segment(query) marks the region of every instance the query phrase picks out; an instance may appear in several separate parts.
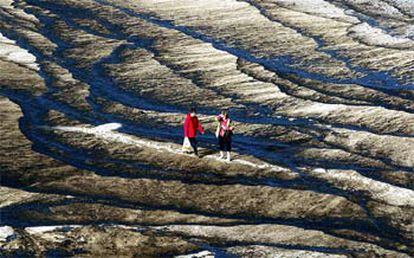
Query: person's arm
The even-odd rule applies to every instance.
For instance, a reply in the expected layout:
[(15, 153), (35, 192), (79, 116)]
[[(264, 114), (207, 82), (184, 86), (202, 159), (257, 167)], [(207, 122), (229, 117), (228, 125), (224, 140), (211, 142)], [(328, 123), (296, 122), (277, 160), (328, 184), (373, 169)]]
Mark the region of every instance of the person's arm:
[(204, 134), (204, 130), (199, 120), (198, 119), (197, 117), (197, 126), (198, 124), (197, 130), (202, 134)]
[(229, 119), (228, 124), (227, 126), (230, 131), (233, 131), (234, 129), (233, 123), (232, 120)]

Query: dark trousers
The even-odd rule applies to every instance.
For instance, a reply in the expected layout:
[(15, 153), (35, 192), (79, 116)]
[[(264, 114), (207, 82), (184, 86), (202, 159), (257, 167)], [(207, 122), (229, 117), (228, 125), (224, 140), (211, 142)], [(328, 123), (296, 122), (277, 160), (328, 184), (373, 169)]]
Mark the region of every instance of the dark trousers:
[(197, 141), (195, 137), (191, 138), (188, 138), (193, 149), (195, 154), (198, 155), (197, 145)]
[(232, 147), (232, 142), (231, 135), (227, 135), (229, 136), (219, 136), (219, 139), (218, 137), (219, 143), (220, 151), (231, 151)]

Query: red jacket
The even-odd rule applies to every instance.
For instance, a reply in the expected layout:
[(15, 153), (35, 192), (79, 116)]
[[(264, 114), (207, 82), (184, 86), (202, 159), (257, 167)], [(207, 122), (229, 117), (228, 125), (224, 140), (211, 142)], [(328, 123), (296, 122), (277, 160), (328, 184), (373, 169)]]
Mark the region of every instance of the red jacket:
[(184, 137), (192, 138), (196, 136), (197, 132), (197, 129), (200, 133), (204, 133), (204, 131), (197, 117), (198, 116), (191, 117), (191, 115), (189, 114), (187, 114), (184, 124)]

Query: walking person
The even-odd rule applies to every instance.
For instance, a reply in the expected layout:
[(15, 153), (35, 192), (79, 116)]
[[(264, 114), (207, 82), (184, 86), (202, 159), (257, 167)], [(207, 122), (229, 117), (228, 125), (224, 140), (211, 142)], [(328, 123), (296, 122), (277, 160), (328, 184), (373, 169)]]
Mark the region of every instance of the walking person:
[(197, 117), (195, 108), (191, 108), (186, 116), (184, 123), (183, 129), (184, 129), (184, 137), (183, 151), (185, 148), (187, 144), (188, 146), (188, 144), (192, 147), (194, 154), (198, 157), (199, 157), (198, 152), (196, 135), (197, 137), (197, 131), (201, 133), (202, 134), (204, 134), (204, 130), (202, 126)]
[(228, 153), (227, 154), (227, 161), (231, 161), (231, 154), (230, 154), (232, 147), (232, 136), (234, 128), (232, 125), (232, 123), (231, 119), (230, 119), (227, 111), (222, 111), (221, 114), (216, 117), (216, 118), (219, 123), (217, 127), (216, 133), (216, 137), (218, 138), (220, 150), (220, 159), (224, 158), (224, 152)]

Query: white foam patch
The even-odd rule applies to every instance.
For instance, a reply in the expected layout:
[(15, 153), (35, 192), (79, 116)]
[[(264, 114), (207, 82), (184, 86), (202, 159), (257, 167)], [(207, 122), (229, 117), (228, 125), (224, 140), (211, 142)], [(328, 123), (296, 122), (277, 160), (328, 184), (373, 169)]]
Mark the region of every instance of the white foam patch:
[(8, 56), (9, 59), (19, 63), (26, 64), (30, 64), (35, 62), (36, 60), (37, 59), (26, 50), (22, 50), (24, 51), (11, 52)]
[(411, 48), (414, 47), (414, 42), (409, 38), (404, 37), (400, 36), (395, 36), (387, 34), (386, 32), (379, 28), (375, 28), (366, 23), (362, 23), (357, 25), (350, 28), (350, 32), (349, 35), (353, 38), (362, 42), (366, 44), (387, 47)]
[(40, 226), (38, 227), (26, 227), (25, 230), (27, 232), (30, 234), (40, 234), (53, 231), (59, 228), (59, 226)]
[(15, 233), (12, 227), (8, 226), (3, 226), (1, 227), (0, 228), (0, 241), (6, 241), (8, 237), (13, 236)]
[(18, 46), (17, 46), (15, 41), (9, 39), (2, 34), (0, 32), (0, 58), (2, 58), (10, 61), (16, 63), (26, 66), (37, 71), (39, 71), (39, 67), (37, 63), (36, 62), (36, 57), (31, 54), (25, 49), (23, 49)]
[(320, 168), (318, 168), (313, 170), (311, 174), (316, 177), (327, 180), (336, 186), (342, 189), (368, 192), (372, 198), (395, 206), (407, 206), (414, 207), (414, 191), (412, 190), (396, 186), (383, 182), (377, 181), (373, 179), (363, 176), (355, 171), (349, 170), (327, 170)]
[(107, 131), (111, 131), (119, 129), (122, 127), (122, 124), (118, 123), (109, 123), (95, 127), (95, 130), (98, 131), (103, 132)]
[(26, 227), (25, 230), (27, 233), (32, 234), (41, 234), (54, 231), (57, 230), (61, 230), (65, 228), (69, 228), (74, 229), (72, 228), (80, 227), (80, 225), (59, 225), (57, 226), (44, 226), (30, 227)]
[[(253, 167), (261, 169), (268, 169), (272, 170), (281, 171), (281, 168), (277, 167), (267, 163), (259, 164), (254, 163), (246, 160), (238, 159), (231, 162), (238, 163), (244, 165)], [(217, 160), (221, 160), (220, 158), (216, 158)]]
[(12, 8), (13, 0), (0, 0), (0, 7), (5, 8)]
[(197, 253), (195, 253), (184, 255), (174, 256), (177, 258), (213, 258), (215, 257), (214, 253), (213, 253), (209, 251), (205, 250)]
[(70, 132), (77, 132), (81, 133), (94, 135), (100, 138), (110, 141), (118, 142), (126, 144), (139, 145), (137, 146), (152, 148), (161, 151), (167, 151), (175, 153), (180, 155), (180, 149), (175, 149), (170, 146), (166, 146), (161, 143), (152, 142), (143, 140), (124, 134), (111, 130), (111, 128), (115, 128), (111, 122), (110, 124), (106, 124), (102, 125), (92, 128), (81, 127), (61, 126), (57, 126), (50, 129), (65, 131)]
[(319, 173), (326, 173), (327, 171), (325, 169), (321, 168), (317, 168), (313, 170), (314, 172)]

